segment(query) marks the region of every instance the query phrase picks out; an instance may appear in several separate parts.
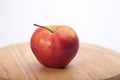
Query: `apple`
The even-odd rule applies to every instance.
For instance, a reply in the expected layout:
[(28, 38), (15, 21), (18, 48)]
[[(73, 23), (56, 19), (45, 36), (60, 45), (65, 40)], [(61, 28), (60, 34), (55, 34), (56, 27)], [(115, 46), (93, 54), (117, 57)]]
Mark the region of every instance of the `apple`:
[(78, 37), (76, 33), (71, 27), (64, 25), (56, 25), (42, 26), (35, 24), (33, 25), (40, 27), (36, 29), (31, 38), (30, 43), (31, 49), (38, 61), (45, 66), (51, 68), (65, 68), (72, 60), (75, 56), (79, 48), (79, 41)]

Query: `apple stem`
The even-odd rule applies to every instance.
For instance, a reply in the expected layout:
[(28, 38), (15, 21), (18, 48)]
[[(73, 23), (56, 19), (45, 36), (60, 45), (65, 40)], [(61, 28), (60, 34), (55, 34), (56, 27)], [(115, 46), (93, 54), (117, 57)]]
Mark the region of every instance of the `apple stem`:
[(48, 30), (53, 33), (54, 33), (52, 30), (46, 27), (36, 24), (33, 25), (39, 27), (40, 27)]

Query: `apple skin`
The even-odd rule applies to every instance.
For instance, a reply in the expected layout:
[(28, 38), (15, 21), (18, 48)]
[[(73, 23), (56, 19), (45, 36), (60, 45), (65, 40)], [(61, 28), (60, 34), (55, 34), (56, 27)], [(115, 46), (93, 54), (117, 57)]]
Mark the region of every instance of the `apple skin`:
[(68, 26), (64, 25), (52, 25), (50, 26), (44, 26), (47, 28), (53, 31), (54, 32), (51, 32), (48, 30), (44, 28), (39, 27), (41, 28), (36, 29), (31, 38), (30, 43), (31, 48), (35, 56), (38, 60), (41, 63), (45, 66), (51, 68), (63, 68), (67, 66), (65, 65), (68, 65), (75, 56), (79, 48), (79, 41), (78, 37), (76, 33), (73, 29)]

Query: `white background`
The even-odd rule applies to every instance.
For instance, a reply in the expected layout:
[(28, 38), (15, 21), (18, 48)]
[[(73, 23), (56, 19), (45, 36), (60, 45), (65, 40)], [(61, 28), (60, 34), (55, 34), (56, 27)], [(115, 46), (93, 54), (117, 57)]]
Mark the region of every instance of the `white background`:
[(33, 23), (36, 23), (42, 25), (51, 25), (58, 24), (56, 25), (63, 24), (64, 24), (72, 27), (77, 33), (81, 42), (86, 42), (98, 45), (112, 49), (118, 52), (120, 52), (120, 0), (0, 0), (0, 47), (21, 42), (25, 42), (30, 40), (32, 34), (36, 28), (37, 27), (33, 26)]

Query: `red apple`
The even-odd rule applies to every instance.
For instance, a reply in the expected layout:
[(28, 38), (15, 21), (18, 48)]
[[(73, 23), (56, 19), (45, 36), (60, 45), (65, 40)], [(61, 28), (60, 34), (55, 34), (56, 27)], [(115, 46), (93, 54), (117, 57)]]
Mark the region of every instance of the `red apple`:
[(44, 66), (52, 68), (62, 68), (66, 67), (75, 56), (78, 50), (79, 46), (79, 40), (77, 35), (75, 31), (71, 28), (65, 25), (58, 25), (44, 26), (40, 26), (36, 24), (33, 25), (40, 27), (33, 33), (33, 34), (31, 38), (30, 45), (31, 43), (31, 48), (34, 54), (40, 63), (42, 63)]

